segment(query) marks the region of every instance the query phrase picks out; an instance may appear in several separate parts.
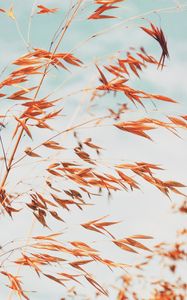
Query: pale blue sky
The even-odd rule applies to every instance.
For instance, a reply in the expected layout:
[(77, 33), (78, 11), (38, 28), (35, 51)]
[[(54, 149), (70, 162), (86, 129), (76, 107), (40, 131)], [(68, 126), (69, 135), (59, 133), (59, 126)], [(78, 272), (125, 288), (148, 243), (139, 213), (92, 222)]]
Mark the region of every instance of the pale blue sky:
[[(167, 37), (170, 55), (170, 60), (166, 61), (167, 67), (162, 72), (152, 67), (142, 73), (142, 81), (132, 79), (133, 86), (152, 92), (162, 94), (175, 99), (181, 103), (174, 106), (160, 103), (157, 111), (153, 111), (153, 107), (149, 107), (146, 116), (159, 116), (181, 114), (186, 114), (187, 79), (187, 1), (157, 0), (128, 0), (121, 4), (121, 10), (113, 12), (118, 14), (119, 18), (115, 20), (89, 21), (85, 18), (93, 9), (90, 1), (85, 1), (86, 9), (79, 14), (65, 38), (59, 51), (66, 52), (75, 48), (74, 54), (85, 62), (86, 67), (71, 74), (63, 72), (53, 71), (40, 95), (44, 96), (53, 89), (58, 88), (54, 97), (60, 97), (90, 84), (96, 80), (94, 63), (106, 63), (108, 58), (120, 50), (125, 52), (131, 46), (137, 47), (145, 46), (148, 52), (159, 57), (160, 50), (156, 42), (139, 29), (139, 26), (147, 25), (149, 20), (162, 27)], [(143, 192), (137, 191), (128, 194), (123, 192), (115, 194), (110, 203), (104, 198), (99, 200), (94, 208), (87, 208), (84, 215), (77, 210), (71, 212), (68, 222), (69, 229), (62, 237), (67, 240), (82, 239), (86, 242), (96, 242), (103, 252), (108, 252), (106, 256), (112, 259), (118, 256), (118, 260), (127, 263), (138, 263), (142, 258), (110, 249), (107, 240), (92, 233), (86, 235), (78, 226), (81, 222), (110, 214), (113, 220), (125, 220), (112, 232), (123, 235), (140, 233), (154, 236), (155, 238), (151, 245), (164, 240), (171, 241), (175, 238), (175, 230), (185, 224), (185, 219), (171, 213), (171, 202), (158, 191), (144, 183)], [(186, 171), (187, 161), (186, 157), (187, 143), (185, 133), (181, 131), (182, 140), (166, 132), (156, 131), (151, 135), (155, 141), (154, 145), (150, 142), (137, 137), (126, 135), (118, 131), (106, 132), (105, 127), (81, 132), (80, 136), (84, 138), (91, 134), (98, 144), (109, 150), (105, 154), (105, 159), (115, 163), (119, 160), (124, 160), (129, 162), (140, 161), (160, 163), (166, 170), (162, 177), (170, 179), (186, 182)], [(0, 77), (1, 81), (7, 73), (12, 68), (9, 64), (19, 56), (25, 54), (27, 50), (23, 40), (28, 41), (28, 19), (34, 2), (30, 0), (1, 0), (0, 8), (8, 9), (13, 4), (17, 23), (6, 15), (0, 13), (0, 71), (9, 66)], [(52, 35), (64, 16), (70, 1), (50, 0), (35, 1), (35, 4), (42, 4), (48, 7), (59, 7), (60, 11), (54, 15), (33, 15), (30, 33), (30, 42), (33, 47), (48, 48)], [(25, 276), (24, 281), (28, 290), (39, 290), (39, 294), (29, 293), (31, 300), (60, 300), (64, 293), (64, 289), (56, 284), (45, 279), (39, 280), (32, 272), (26, 273), (22, 268), (20, 275)], [(8, 218), (1, 218), (0, 223), (2, 228), (0, 241), (5, 242), (14, 238), (24, 238), (29, 229), (30, 214), (25, 215), (21, 213), (15, 220), (15, 226)], [(28, 173), (33, 181), (42, 172), (34, 165), (30, 166), (28, 161), (17, 170), (17, 178), (28, 178)], [(112, 273), (98, 266), (90, 270), (97, 275), (98, 282), (113, 283), (119, 272)], [(66, 102), (65, 112), (71, 114), (75, 113), (80, 100), (75, 95)], [(102, 115), (108, 105), (104, 101), (111, 101), (111, 107), (116, 107), (116, 101), (107, 98), (96, 106), (95, 111)], [(104, 30), (108, 32), (92, 40), (79, 44), (93, 34)], [(77, 113), (75, 123), (86, 115), (82, 106)], [(150, 12), (155, 10), (175, 7), (183, 5), (183, 9), (175, 9), (156, 13)], [(0, 115), (7, 110), (9, 103), (2, 99)], [(145, 116), (145, 112), (141, 109), (131, 114), (134, 118)], [(35, 224), (33, 235), (44, 233), (39, 225)], [(7, 299), (7, 289), (1, 288), (0, 299)], [(17, 185), (13, 174), (9, 181), (9, 187), (13, 189), (13, 184)], [(4, 134), (5, 145), (9, 145), (7, 138), (10, 128), (7, 124), (7, 130)], [(85, 291), (92, 295), (94, 290), (85, 283)], [(59, 140), (71, 146), (71, 137)], [(22, 147), (35, 145), (24, 141)], [(173, 195), (172, 202), (178, 201), (180, 197)], [(112, 30), (112, 26), (121, 22), (121, 25)], [(36, 138), (36, 144), (42, 138), (39, 134)], [(56, 225), (56, 232), (62, 229), (60, 225)], [(130, 22), (129, 17), (139, 16)], [(146, 297), (145, 291), (142, 291), (142, 297)], [(118, 96), (118, 101), (123, 100)], [(15, 267), (10, 269), (16, 271)], [(65, 119), (65, 124), (69, 121)], [(17, 300), (16, 296), (12, 300)]]

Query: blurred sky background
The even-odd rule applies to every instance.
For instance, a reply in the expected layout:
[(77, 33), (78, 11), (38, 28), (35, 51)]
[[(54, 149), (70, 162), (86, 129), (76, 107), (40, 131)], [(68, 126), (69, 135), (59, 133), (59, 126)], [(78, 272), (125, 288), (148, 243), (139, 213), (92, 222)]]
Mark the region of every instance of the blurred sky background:
[[(147, 26), (149, 21), (163, 28), (168, 41), (170, 58), (166, 63), (166, 67), (162, 72), (153, 66), (143, 71), (142, 80), (132, 79), (133, 86), (154, 93), (162, 94), (177, 100), (179, 104), (157, 103), (157, 109), (150, 105), (146, 113), (140, 106), (137, 112), (134, 108), (128, 119), (135, 119), (143, 116), (152, 117), (183, 115), (187, 113), (187, 24), (187, 1), (157, 0), (128, 0), (120, 4), (121, 9), (112, 11), (119, 18), (109, 20), (87, 21), (87, 17), (96, 8), (87, 0), (67, 33), (58, 51), (67, 52), (74, 49), (73, 54), (85, 63), (83, 69), (72, 69), (72, 73), (58, 72), (53, 72), (46, 81), (45, 88), (41, 90), (40, 97), (44, 96), (56, 88), (55, 97), (60, 97), (96, 82), (96, 76), (95, 63), (101, 65), (111, 60), (119, 51), (126, 52), (131, 47), (137, 48), (144, 46), (148, 53), (159, 57), (160, 49), (155, 41), (140, 30), (139, 26)], [(112, 220), (124, 220), (124, 222), (113, 228), (112, 232), (120, 237), (133, 234), (144, 234), (154, 236), (154, 240), (149, 243), (150, 247), (161, 241), (172, 242), (175, 238), (177, 228), (186, 227), (186, 218), (172, 213), (171, 206), (181, 200), (180, 196), (173, 194), (171, 201), (152, 186), (142, 182), (142, 191), (114, 193), (113, 197), (108, 202), (107, 195), (96, 200), (97, 206), (85, 208), (85, 214), (75, 209), (69, 215), (65, 212), (68, 223), (68, 227), (63, 236), (63, 240), (80, 240), (98, 245), (107, 258), (114, 259), (118, 256), (118, 261), (130, 264), (141, 262), (141, 257), (114, 249), (108, 244), (108, 240), (91, 232), (86, 232), (77, 225), (88, 220), (98, 218), (105, 215), (110, 215)], [(4, 14), (0, 14), (0, 69), (1, 81), (11, 69), (11, 62), (28, 51), (26, 45), (29, 42), (32, 47), (48, 49), (52, 37), (72, 1), (48, 0), (34, 1), (13, 0), (0, 0), (0, 8), (8, 9), (13, 5), (16, 21)], [(129, 135), (115, 129), (106, 131), (106, 127), (100, 127), (79, 132), (81, 138), (92, 137), (94, 142), (106, 149), (104, 159), (110, 163), (144, 161), (161, 165), (166, 171), (159, 172), (160, 178), (175, 180), (186, 184), (187, 155), (187, 142), (185, 132), (179, 131), (181, 138), (176, 137), (166, 130), (157, 130), (151, 133), (154, 143), (137, 136)], [(32, 300), (59, 300), (64, 294), (64, 288), (46, 279), (40, 279), (32, 272), (25, 272), (23, 267), (20, 272), (20, 276), (24, 276), (25, 289), (40, 292), (28, 294)], [(19, 213), (14, 222), (3, 215), (0, 220), (1, 227), (0, 243), (3, 244), (14, 239), (23, 239), (27, 234), (30, 227), (31, 214)], [(8, 184), (12, 190), (18, 183), (22, 178), (35, 184), (40, 183), (41, 169), (37, 164), (30, 165), (27, 161), (20, 164), (15, 173), (10, 176)], [(74, 115), (73, 125), (86, 117), (83, 103), (87, 95), (79, 94), (68, 99), (65, 105), (65, 116)], [(118, 270), (113, 273), (98, 265), (96, 269), (91, 269), (100, 283), (108, 284), (113, 283), (119, 274)], [(37, 4), (42, 4), (48, 7), (57, 7), (61, 9), (55, 14), (38, 15), (34, 14), (28, 38), (28, 21), (32, 10)], [(118, 101), (122, 102), (121, 96), (116, 99), (109, 96), (96, 103), (93, 109), (95, 114), (102, 115), (108, 106), (107, 101), (111, 101), (110, 107), (117, 108)], [(50, 233), (37, 223), (33, 227), (32, 235)], [(42, 137), (38, 135), (32, 145), (27, 139), (22, 143), (21, 148), (32, 147), (39, 142)], [(8, 289), (0, 285), (0, 299), (7, 299)], [(70, 137), (59, 139), (67, 148), (72, 146), (71, 134)], [(8, 123), (4, 136), (5, 145), (9, 147), (8, 135), (11, 130)], [(84, 292), (92, 295), (93, 288), (85, 284), (85, 288), (80, 289)], [(5, 100), (1, 100), (1, 115), (8, 109)], [(106, 29), (106, 34), (100, 34), (96, 39), (87, 39), (92, 35)], [(59, 223), (54, 225), (57, 232), (65, 229)], [(187, 279), (187, 267), (180, 271)], [(68, 124), (68, 118), (64, 119), (61, 126)], [(10, 267), (12, 272), (16, 272), (16, 267)], [(65, 158), (71, 160), (71, 152)], [(146, 297), (146, 291), (142, 291), (142, 297)], [(80, 107), (80, 97), (82, 97), (82, 104)], [(120, 26), (112, 27), (121, 22)], [(17, 299), (15, 295), (12, 300)]]

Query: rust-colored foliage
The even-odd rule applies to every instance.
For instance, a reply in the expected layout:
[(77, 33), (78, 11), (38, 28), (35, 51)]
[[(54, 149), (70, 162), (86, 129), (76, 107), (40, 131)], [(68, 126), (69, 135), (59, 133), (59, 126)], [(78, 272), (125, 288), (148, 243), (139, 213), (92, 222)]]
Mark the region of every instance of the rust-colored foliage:
[(101, 19), (106, 19), (115, 18), (115, 16), (107, 15), (103, 14), (103, 12), (113, 9), (115, 9), (119, 7), (115, 5), (112, 5), (123, 1), (125, 0), (107, 0), (101, 1), (95, 0), (95, 4), (101, 5), (97, 8), (93, 14), (88, 17), (88, 19), (94, 19), (92, 20)]
[(169, 54), (168, 50), (167, 43), (165, 36), (162, 29), (160, 28), (159, 28), (151, 23), (151, 27), (150, 29), (143, 27), (141, 27), (145, 32), (156, 40), (159, 44), (162, 50), (162, 53), (159, 61), (158, 66), (159, 67), (163, 68), (164, 66), (165, 58), (168, 57), (169, 59)]
[[(156, 163), (142, 160), (129, 162), (128, 158), (120, 159), (113, 151), (113, 135), (120, 135), (125, 142), (130, 136), (138, 141), (152, 144), (154, 132), (165, 130), (179, 138), (182, 130), (187, 129), (187, 116), (170, 114), (151, 116), (148, 105), (153, 104), (155, 108), (161, 102), (166, 107), (175, 105), (177, 101), (167, 96), (134, 87), (134, 81), (142, 81), (142, 73), (148, 67), (164, 69), (169, 52), (165, 35), (162, 29), (150, 22), (151, 28), (140, 27), (160, 44), (162, 53), (159, 59), (149, 54), (141, 44), (139, 50), (132, 48), (120, 51), (109, 60), (102, 59), (92, 62), (96, 83), (91, 86), (85, 81), (91, 77), (86, 74), (89, 65), (79, 45), (74, 45), (73, 49), (68, 49), (64, 36), (69, 33), (71, 40), (71, 26), (78, 14), (91, 7), (92, 11), (88, 18), (84, 16), (83, 22), (92, 23), (99, 19), (114, 19), (118, 16), (104, 14), (121, 7), (123, 0), (92, 0), (92, 5), (87, 7), (84, 0), (71, 1), (70, 6), (53, 36), (47, 49), (32, 44), (29, 39), (30, 31), (26, 42), (17, 19), (17, 10), (10, 6), (6, 8), (0, 8), (1, 17), (8, 16), (26, 45), (26, 50), (1, 72), (0, 93), (2, 112), (0, 116), (0, 148), (1, 152), (0, 163), (1, 170), (0, 192), (1, 218), (12, 218), (11, 226), (16, 227), (17, 220), (29, 221), (29, 216), (33, 218), (29, 235), (19, 240), (8, 241), (0, 247), (0, 276), (9, 280), (10, 298), (15, 294), (21, 299), (32, 299), (30, 282), (29, 291), (23, 287), (21, 272), (22, 268), (31, 269), (37, 280), (44, 278), (54, 284), (58, 284), (67, 296), (74, 297), (79, 296), (79, 287), (89, 284), (96, 291), (93, 300), (102, 295), (110, 297), (111, 288), (117, 289), (116, 300), (140, 300), (134, 280), (141, 278), (146, 282), (146, 273), (141, 273), (156, 259), (173, 274), (177, 273), (177, 263), (186, 259), (185, 243), (179, 239), (186, 236), (186, 227), (178, 231), (178, 240), (171, 245), (160, 243), (153, 247), (150, 240), (155, 238), (145, 233), (137, 233), (126, 235), (124, 222), (97, 209), (95, 217), (93, 206), (113, 196), (117, 209), (119, 204), (116, 199), (120, 193), (131, 192), (140, 193), (143, 189), (143, 181), (171, 199), (172, 194), (182, 198), (186, 197), (184, 184), (173, 179), (164, 179), (163, 167)], [(158, 281), (150, 281), (151, 291), (149, 300), (185, 300), (186, 286), (181, 279), (173, 284), (159, 277)], [(106, 287), (92, 272), (92, 267), (123, 272), (128, 269), (129, 275), (120, 275), (122, 286)], [(102, 250), (102, 242), (107, 243), (107, 249), (114, 249), (124, 255), (131, 255), (149, 253), (143, 261), (132, 266), (116, 259), (111, 258), (110, 254)], [(33, 17), (40, 18), (42, 14), (57, 13), (61, 8), (49, 8), (40, 4), (34, 6), (28, 23), (30, 29)], [(110, 136), (111, 147), (107, 149), (105, 145), (105, 137), (93, 132), (98, 130), (106, 129), (106, 135)], [(185, 214), (187, 210), (186, 199), (181, 203), (174, 205), (175, 212)], [(77, 71), (84, 74), (70, 86), (65, 85)], [(93, 39), (111, 28), (94, 34), (85, 41)], [(74, 226), (81, 234), (75, 237), (71, 236)], [(73, 87), (80, 83), (80, 89), (74, 92)], [(57, 78), (63, 82), (59, 89)], [(141, 116), (134, 117), (134, 113), (141, 112)], [(62, 15), (66, 5), (62, 2)], [(107, 159), (107, 152), (114, 158)], [(39, 233), (33, 233), (35, 225)], [(111, 96), (116, 100), (112, 104)], [(115, 96), (121, 98), (118, 103)], [(78, 213), (80, 220), (75, 220)], [(66, 95), (66, 87), (70, 90)], [(55, 88), (49, 91), (51, 85)], [(91, 217), (87, 217), (88, 210)], [(115, 230), (121, 226), (122, 230)], [(123, 210), (129, 208), (119, 207)], [(81, 46), (86, 43), (81, 41)]]
[(40, 10), (36, 13), (39, 14), (54, 13), (58, 11), (58, 8), (48, 8), (42, 5), (37, 5), (37, 6), (39, 9)]

